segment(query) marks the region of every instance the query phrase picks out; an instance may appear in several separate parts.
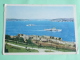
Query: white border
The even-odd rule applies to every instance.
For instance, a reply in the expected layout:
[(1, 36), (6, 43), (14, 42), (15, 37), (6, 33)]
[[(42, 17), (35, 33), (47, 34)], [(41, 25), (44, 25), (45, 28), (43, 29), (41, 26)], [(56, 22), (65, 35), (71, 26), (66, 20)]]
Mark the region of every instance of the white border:
[(4, 38), (3, 43), (3, 54), (5, 54), (4, 50), (5, 48), (5, 37), (6, 25), (6, 5), (4, 5), (4, 29), (3, 40)]
[(50, 5), (40, 4), (42, 5), (38, 4), (5, 4), (5, 6), (76, 6), (74, 5)]
[(76, 11), (77, 13), (76, 8), (76, 6), (73, 7), (75, 7), (74, 10), (74, 21), (75, 33), (75, 37), (76, 49), (77, 55), (79, 53), (78, 48), (78, 31), (77, 26), (78, 28), (77, 23), (77, 19), (76, 15), (77, 17)]
[[(3, 54), (6, 55), (46, 55), (59, 54), (77, 54), (78, 52), (78, 37), (77, 32), (78, 34), (77, 30), (78, 32), (77, 28), (77, 24), (76, 15), (76, 6), (74, 5), (43, 5), (45, 4), (40, 5), (28, 4), (5, 4), (4, 7), (4, 28), (3, 41)], [(6, 24), (6, 6), (70, 6), (74, 7), (74, 23), (75, 27), (74, 25), (75, 29), (75, 39), (76, 43), (75, 41), (76, 45), (76, 52), (59, 52), (49, 53), (51, 52), (47, 53), (6, 53), (4, 52), (5, 46), (5, 36)]]

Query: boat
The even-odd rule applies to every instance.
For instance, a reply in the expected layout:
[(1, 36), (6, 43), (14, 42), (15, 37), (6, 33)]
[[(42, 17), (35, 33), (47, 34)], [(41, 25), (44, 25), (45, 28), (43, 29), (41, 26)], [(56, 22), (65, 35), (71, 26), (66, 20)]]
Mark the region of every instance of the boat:
[(25, 25), (28, 26), (36, 26), (33, 24), (27, 24), (29, 25)]
[(59, 32), (63, 30), (61, 29), (52, 28), (50, 29), (43, 29), (46, 31), (54, 31), (57, 32), (55, 31)]

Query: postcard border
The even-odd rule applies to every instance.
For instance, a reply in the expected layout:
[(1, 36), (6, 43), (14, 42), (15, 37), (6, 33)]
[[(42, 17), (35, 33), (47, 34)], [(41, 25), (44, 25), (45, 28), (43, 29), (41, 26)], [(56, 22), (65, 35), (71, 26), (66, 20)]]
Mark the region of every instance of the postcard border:
[[(3, 55), (46, 55), (59, 54), (78, 54), (78, 34), (77, 30), (78, 32), (77, 27), (77, 20), (76, 15), (77, 17), (76, 12), (76, 5), (49, 5), (41, 4), (43, 5), (31, 4), (4, 4), (4, 26), (3, 39)], [(60, 52), (56, 53), (49, 53), (51, 52), (47, 53), (6, 53), (4, 52), (5, 46), (5, 36), (6, 24), (6, 6), (73, 6), (74, 10), (74, 21), (75, 33), (75, 38), (76, 48), (76, 52), (64, 52), (62, 53), (63, 52), (58, 53)]]

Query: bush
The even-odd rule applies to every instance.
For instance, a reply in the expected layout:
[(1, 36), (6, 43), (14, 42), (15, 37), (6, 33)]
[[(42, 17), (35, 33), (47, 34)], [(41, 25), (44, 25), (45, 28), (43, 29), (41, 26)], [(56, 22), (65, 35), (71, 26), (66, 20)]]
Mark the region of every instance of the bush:
[(10, 35), (5, 35), (5, 39), (10, 39), (11, 38)]
[(24, 42), (24, 40), (21, 36), (19, 39), (19, 42)]

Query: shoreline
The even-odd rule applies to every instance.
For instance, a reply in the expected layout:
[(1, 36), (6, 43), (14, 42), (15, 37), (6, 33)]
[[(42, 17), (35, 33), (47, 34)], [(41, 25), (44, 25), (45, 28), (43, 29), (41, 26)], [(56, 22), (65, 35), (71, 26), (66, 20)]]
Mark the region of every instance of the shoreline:
[(32, 35), (27, 35), (23, 34), (19, 34), (16, 36), (10, 36), (11, 39), (16, 39), (17, 37), (19, 41), (20, 38), (23, 38), (24, 42), (27, 43), (27, 41), (31, 40), (31, 42), (38, 46), (49, 46), (57, 48), (55, 47), (59, 48), (63, 48), (62, 49), (64, 48), (67, 49), (76, 50), (76, 46), (75, 42), (71, 42), (63, 41), (62, 38), (49, 36), (43, 35), (44, 36)]

